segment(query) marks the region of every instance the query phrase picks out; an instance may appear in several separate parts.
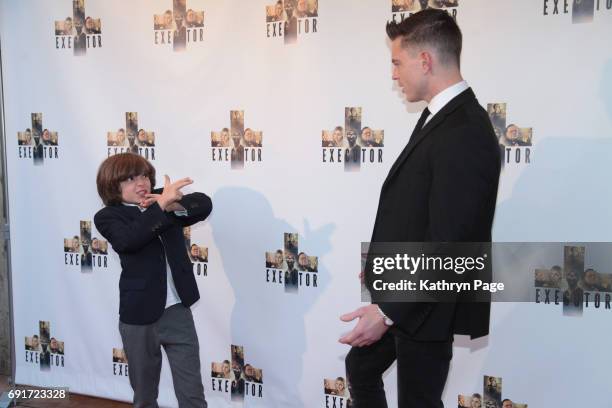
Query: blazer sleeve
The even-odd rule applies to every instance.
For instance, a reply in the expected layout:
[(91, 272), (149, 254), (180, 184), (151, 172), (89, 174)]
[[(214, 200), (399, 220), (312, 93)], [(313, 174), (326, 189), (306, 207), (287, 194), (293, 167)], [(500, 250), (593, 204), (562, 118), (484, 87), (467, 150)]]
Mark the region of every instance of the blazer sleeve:
[(187, 215), (177, 215), (172, 212), (167, 213), (174, 223), (183, 227), (190, 226), (198, 222), (205, 220), (212, 211), (212, 201), (206, 194), (198, 192), (187, 194), (185, 195), (177, 202), (184, 207), (187, 212)]
[(94, 217), (94, 222), (97, 229), (110, 243), (115, 251), (126, 253), (138, 251), (152, 240), (157, 238), (161, 233), (174, 224), (171, 218), (161, 209), (157, 203), (153, 203), (142, 215), (127, 223), (115, 207), (106, 207), (99, 211)]

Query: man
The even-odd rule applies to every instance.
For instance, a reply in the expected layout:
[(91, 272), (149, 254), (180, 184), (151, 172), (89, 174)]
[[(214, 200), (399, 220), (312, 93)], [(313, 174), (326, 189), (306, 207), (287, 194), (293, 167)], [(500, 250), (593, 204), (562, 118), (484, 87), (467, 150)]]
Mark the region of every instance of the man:
[(283, 251), (279, 249), (279, 250), (276, 251), (275, 258), (275, 268), (278, 269), (282, 269), (284, 261), (284, 258)]
[(315, 17), (317, 16), (308, 9), (308, 4), (307, 0), (298, 0), (297, 2), (296, 17), (300, 18)]
[(67, 35), (69, 36), (74, 34), (73, 27), (72, 17), (68, 17), (65, 19), (63, 35)]
[(242, 374), (242, 366), (237, 362), (233, 362), (232, 366), (233, 378), (231, 384), (231, 389), (230, 391), (232, 400), (242, 400), (244, 397), (245, 380)]
[(78, 253), (79, 251), (80, 253), (80, 240), (79, 236), (75, 235), (72, 240), (72, 252)]
[[(400, 23), (390, 22), (387, 26), (387, 33), (391, 41), (393, 76), (409, 102), (426, 101), (429, 106), (423, 112), (409, 142), (392, 167), (382, 187), (371, 242), (490, 242), (500, 169), (500, 159), (497, 141), (487, 114), (460, 74), (461, 31), (453, 19), (443, 10), (427, 9), (413, 15)], [(355, 408), (387, 408), (382, 376), (385, 370), (397, 359), (399, 407), (443, 407), (442, 396), (452, 355), (453, 334), (468, 334), (473, 338), (488, 335), (490, 303), (476, 303), (382, 303), (365, 306), (340, 317), (345, 323), (359, 318), (357, 326), (339, 341), (353, 346), (346, 358), (347, 379)], [(369, 286), (372, 280), (370, 274), (365, 275)]]
[(92, 252), (89, 251), (89, 243), (85, 239), (82, 243), (83, 252), (81, 255), (81, 269), (84, 270), (91, 270), (92, 268), (93, 261)]
[(374, 146), (374, 142), (372, 134), (372, 130), (368, 127), (364, 127), (362, 130), (361, 134), (361, 138), (362, 146), (365, 147), (372, 147)]
[(562, 278), (562, 270), (560, 266), (556, 265), (551, 268), (550, 272), (550, 278), (548, 284), (544, 286), (546, 287), (557, 288), (561, 288)]
[(84, 22), (82, 18), (75, 18), (74, 22), (74, 26), (76, 33), (73, 39), (74, 47), (74, 55), (85, 55), (87, 46), (86, 39), (86, 35), (84, 31)]
[(566, 276), (565, 278), (568, 286), (563, 294), (563, 298), (564, 306), (574, 307), (581, 309), (584, 296), (584, 292), (582, 288), (578, 286), (578, 283), (581, 278), (580, 273), (572, 269), (566, 270)]
[(146, 133), (144, 130), (144, 129), (139, 129), (137, 137), (137, 140), (138, 146), (143, 147), (147, 146)]
[(242, 134), (238, 131), (233, 131), (232, 135), (232, 139), (234, 144), (234, 146), (231, 151), (231, 168), (240, 169), (244, 167), (244, 147), (241, 143), (242, 138)]
[(347, 128), (346, 135), (346, 139), (348, 143), (348, 147), (345, 151), (344, 165), (346, 171), (354, 171), (359, 170), (361, 161), (361, 147), (357, 143), (357, 135), (355, 131), (351, 128)]
[(298, 288), (298, 271), (295, 267), (295, 256), (292, 252), (286, 251), (285, 260), (287, 265), (287, 269), (284, 274), (285, 280), (284, 285), (285, 283), (285, 292), (297, 292)]
[(48, 129), (44, 129), (42, 133), (42, 139), (43, 145), (50, 145), (51, 143), (51, 138), (50, 133)]
[(42, 164), (44, 160), (43, 146), (43, 142), (42, 142), (40, 130), (38, 132), (35, 127), (34, 129), (33, 136), (34, 143), (33, 150), (33, 160), (34, 164)]
[(50, 352), (54, 354), (58, 354), (60, 353), (59, 346), (57, 341), (53, 336), (50, 340)]
[(469, 408), (481, 408), (481, 404), (482, 396), (478, 393), (474, 393), (471, 398), (471, 407)]
[(301, 251), (298, 255), (298, 267), (299, 271), (308, 271), (309, 264), (309, 260), (307, 254)]
[(187, 28), (192, 28), (196, 26), (196, 15), (193, 9), (188, 9), (186, 15), (186, 24)]
[(513, 402), (509, 399), (504, 399), (502, 402), (502, 408), (513, 408), (514, 406)]
[(298, 27), (298, 19), (294, 14), (295, 4), (295, 0), (284, 0), (285, 17), (284, 30), (284, 40), (285, 44), (292, 44), (297, 41)]
[(166, 10), (163, 16), (164, 24), (164, 28), (167, 30), (174, 30), (172, 10)]
[(41, 350), (39, 339), (39, 336), (34, 334), (31, 340), (31, 350), (34, 351), (40, 352)]
[(603, 287), (599, 284), (599, 275), (594, 269), (590, 268), (585, 270), (582, 282), (581, 283), (582, 289), (585, 291), (603, 291)]
[(184, 24), (184, 17), (185, 11), (175, 10), (173, 15), (175, 24), (175, 29), (173, 33), (173, 51), (184, 51), (186, 45), (187, 35), (186, 28)]
[(246, 364), (244, 368), (244, 373), (245, 381), (254, 382), (255, 380), (253, 367), (249, 364)]
[(252, 130), (253, 129), (247, 128), (244, 133), (245, 145), (247, 147), (255, 147), (254, 134)]
[(502, 137), (499, 140), (499, 144), (503, 146), (525, 146), (521, 139), (521, 132), (519, 127), (515, 124), (511, 124), (506, 127)]
[(119, 128), (116, 134), (116, 145), (119, 146), (125, 146), (125, 139), (126, 141), (125, 135), (125, 131), (123, 128)]
[(136, 142), (136, 134), (132, 129), (128, 128), (128, 132), (127, 136), (128, 144), (129, 147), (128, 151), (135, 154), (138, 154), (139, 150), (138, 146)]

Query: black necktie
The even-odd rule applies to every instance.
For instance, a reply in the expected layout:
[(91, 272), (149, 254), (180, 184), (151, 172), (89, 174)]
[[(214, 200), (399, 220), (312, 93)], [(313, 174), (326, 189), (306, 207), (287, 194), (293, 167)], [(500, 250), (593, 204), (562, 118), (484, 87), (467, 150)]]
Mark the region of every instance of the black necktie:
[(428, 116), (430, 115), (430, 110), (426, 107), (423, 111), (413, 131), (409, 141), (403, 150), (401, 154), (400, 154), (391, 168), (387, 177), (383, 185), (384, 186), (387, 182), (389, 178), (395, 171), (398, 166), (403, 162), (404, 158), (407, 153), (416, 142), (416, 136), (422, 129)]
[(426, 107), (423, 111), (418, 121), (412, 134), (412, 136), (413, 136), (420, 131), (423, 127), (430, 113), (429, 109)]

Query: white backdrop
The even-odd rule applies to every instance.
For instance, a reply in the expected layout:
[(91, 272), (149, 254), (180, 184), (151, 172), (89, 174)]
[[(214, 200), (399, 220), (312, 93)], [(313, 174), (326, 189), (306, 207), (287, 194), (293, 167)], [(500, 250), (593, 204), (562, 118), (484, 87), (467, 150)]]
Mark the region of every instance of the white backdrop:
[[(340, 322), (337, 316), (360, 306), (359, 263), (360, 242), (370, 238), (379, 192), (386, 173), (405, 144), (424, 104), (406, 104), (391, 79), (390, 54), (383, 26), (391, 17), (391, 0), (319, 0), (317, 32), (300, 35), (294, 45), (267, 36), (266, 8), (273, 0), (189, 0), (186, 7), (205, 11), (204, 39), (175, 52), (168, 44), (155, 44), (153, 16), (172, 8), (172, 0), (87, 0), (85, 15), (101, 21), (101, 45), (75, 57), (72, 49), (57, 49), (54, 23), (72, 15), (72, 0), (1, 0), (0, 29), (4, 81), (17, 371), (16, 381), (23, 384), (67, 386), (74, 392), (131, 401), (128, 377), (113, 374), (112, 349), (122, 347), (117, 328), (119, 257), (109, 249), (108, 266), (87, 272), (66, 263), (62, 240), (79, 234), (79, 221), (90, 220), (101, 205), (94, 185), (98, 164), (107, 156), (106, 133), (125, 126), (125, 112), (138, 112), (139, 127), (156, 132), (154, 165), (160, 175), (195, 179), (191, 190), (209, 193), (215, 206), (210, 218), (192, 229), (191, 241), (210, 249), (206, 276), (196, 276), (202, 297), (193, 309), (201, 347), (202, 371), (209, 407), (231, 406), (229, 394), (212, 389), (210, 363), (230, 359), (230, 344), (244, 346), (245, 362), (263, 370), (263, 398), (248, 396), (236, 407), (324, 407), (323, 379), (344, 376), (344, 357), (349, 349), (336, 340), (352, 326)], [(530, 163), (507, 163), (502, 173), (494, 231), (494, 241), (612, 241), (612, 220), (610, 216), (612, 157), (612, 3), (596, 0), (593, 22), (572, 24), (572, 0), (566, 13), (553, 14), (553, 0), (460, 0), (456, 18), (464, 33), (463, 72), (483, 106), (494, 102), (507, 103), (507, 122), (534, 129)], [(528, 304), (494, 304), (490, 336), (473, 342), (458, 336), (444, 401), (455, 406), (458, 394), (482, 393), (483, 375), (503, 377), (503, 396), (533, 407), (609, 407), (612, 310), (586, 310), (581, 317), (563, 317), (560, 306)], [(362, 125), (385, 130), (384, 163), (363, 163), (360, 172), (346, 172), (340, 163), (322, 163), (321, 132), (344, 124), (344, 108), (354, 106), (363, 108)], [(283, 248), (283, 233), (299, 233), (299, 249), (319, 258), (318, 287), (300, 287), (298, 294), (285, 293), (282, 285), (266, 282), (265, 252)], [(229, 163), (212, 161), (210, 134), (230, 125), (230, 110), (245, 110), (245, 127), (263, 131), (262, 162), (246, 163), (244, 170), (232, 170)], [(31, 114), (41, 112), (44, 127), (58, 133), (58, 157), (35, 166), (31, 158), (20, 158), (16, 135), (32, 127)], [(39, 321), (50, 322), (50, 335), (64, 342), (64, 366), (44, 371), (24, 353), (24, 337), (39, 334)], [(163, 406), (176, 406), (168, 366), (164, 363), (159, 401)], [(396, 405), (395, 371), (391, 369), (385, 378), (390, 402)]]

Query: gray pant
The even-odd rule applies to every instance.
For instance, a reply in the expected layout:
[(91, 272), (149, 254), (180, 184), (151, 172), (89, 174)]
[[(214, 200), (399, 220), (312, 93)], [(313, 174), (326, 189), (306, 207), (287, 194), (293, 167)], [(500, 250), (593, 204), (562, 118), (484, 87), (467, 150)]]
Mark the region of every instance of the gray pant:
[(165, 349), (170, 365), (176, 397), (181, 408), (188, 407), (206, 408), (207, 404), (205, 400), (200, 368), (199, 345), (191, 310), (180, 303), (166, 309), (161, 317), (157, 322), (147, 325), (132, 325), (119, 322), (119, 329), (129, 366), (129, 375), (130, 383), (134, 391), (134, 408), (158, 408), (157, 401), (162, 360), (161, 345)]

